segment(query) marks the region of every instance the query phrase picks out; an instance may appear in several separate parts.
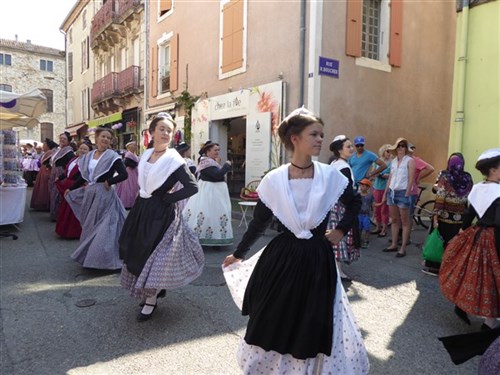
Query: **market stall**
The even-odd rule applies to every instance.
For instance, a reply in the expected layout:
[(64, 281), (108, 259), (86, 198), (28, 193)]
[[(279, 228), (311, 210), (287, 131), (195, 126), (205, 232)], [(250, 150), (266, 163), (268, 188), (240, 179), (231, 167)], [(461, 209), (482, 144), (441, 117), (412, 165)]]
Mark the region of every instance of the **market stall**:
[[(0, 225), (15, 224), (22, 222), (24, 219), (24, 212), (26, 200), (26, 184), (21, 176), (21, 171), (19, 159), (19, 154), (17, 134), (15, 130), (21, 128), (32, 128), (38, 124), (37, 117), (46, 111), (46, 98), (40, 90), (34, 90), (25, 94), (18, 94), (0, 90), (0, 206)], [(10, 233), (0, 233), (0, 236), (11, 236), (16, 240), (16, 236)]]

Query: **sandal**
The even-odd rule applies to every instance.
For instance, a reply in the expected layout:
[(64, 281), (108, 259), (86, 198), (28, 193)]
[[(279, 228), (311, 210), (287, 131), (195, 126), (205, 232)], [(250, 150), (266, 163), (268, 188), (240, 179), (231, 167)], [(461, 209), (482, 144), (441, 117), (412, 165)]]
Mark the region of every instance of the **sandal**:
[(369, 232), (371, 233), (369, 234), (377, 234), (381, 233), (381, 230), (373, 230)]
[(381, 231), (378, 235), (378, 237), (386, 237), (387, 235), (387, 233), (383, 233)]
[(397, 252), (395, 256), (399, 258), (404, 257), (406, 256), (406, 252), (402, 252), (404, 253)]

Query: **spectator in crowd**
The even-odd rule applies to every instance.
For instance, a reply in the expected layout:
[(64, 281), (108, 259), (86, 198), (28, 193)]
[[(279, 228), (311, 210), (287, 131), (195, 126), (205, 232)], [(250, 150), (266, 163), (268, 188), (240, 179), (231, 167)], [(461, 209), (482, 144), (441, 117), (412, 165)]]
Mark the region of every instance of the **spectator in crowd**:
[[(355, 185), (357, 186), (359, 182), (364, 178), (371, 179), (381, 173), (387, 166), (385, 162), (374, 153), (370, 151), (365, 149), (365, 138), (362, 136), (358, 136), (354, 138), (354, 144), (356, 151), (349, 160), (349, 163), (351, 167), (353, 172)], [(378, 168), (372, 171), (370, 169), (373, 163), (377, 164)]]

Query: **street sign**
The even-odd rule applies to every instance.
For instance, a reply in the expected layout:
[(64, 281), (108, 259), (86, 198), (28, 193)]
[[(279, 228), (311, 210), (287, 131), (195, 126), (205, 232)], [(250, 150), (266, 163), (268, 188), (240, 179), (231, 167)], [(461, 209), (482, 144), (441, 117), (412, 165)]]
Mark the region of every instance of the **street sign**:
[(330, 76), (335, 78), (339, 78), (339, 61), (337, 60), (327, 58), (319, 56), (319, 74), (321, 75), (325, 75)]

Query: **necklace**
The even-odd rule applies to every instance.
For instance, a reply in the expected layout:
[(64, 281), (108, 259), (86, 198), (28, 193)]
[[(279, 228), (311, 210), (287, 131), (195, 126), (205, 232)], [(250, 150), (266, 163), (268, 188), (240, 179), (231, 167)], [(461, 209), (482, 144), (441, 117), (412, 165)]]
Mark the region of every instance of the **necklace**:
[(312, 161), (311, 164), (305, 167), (301, 167), (297, 165), (292, 162), (291, 161), (291, 165), (301, 170), (306, 170), (313, 166), (313, 165)]

